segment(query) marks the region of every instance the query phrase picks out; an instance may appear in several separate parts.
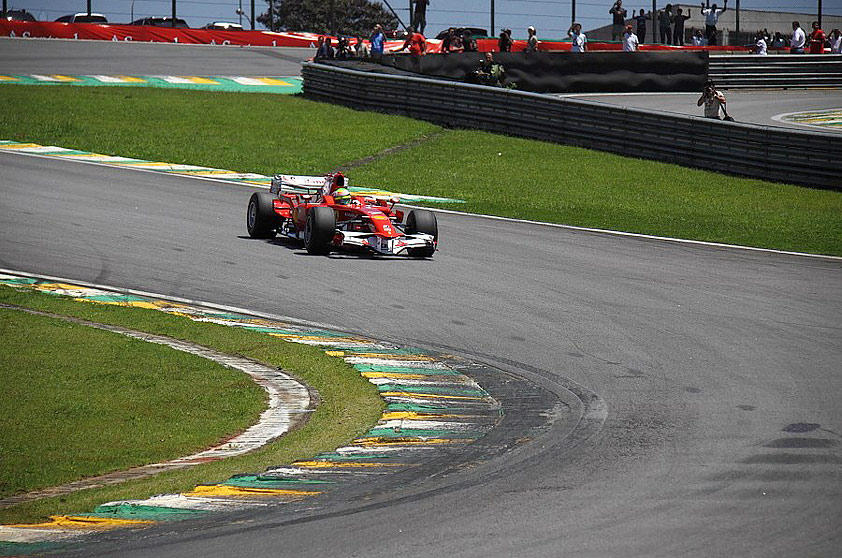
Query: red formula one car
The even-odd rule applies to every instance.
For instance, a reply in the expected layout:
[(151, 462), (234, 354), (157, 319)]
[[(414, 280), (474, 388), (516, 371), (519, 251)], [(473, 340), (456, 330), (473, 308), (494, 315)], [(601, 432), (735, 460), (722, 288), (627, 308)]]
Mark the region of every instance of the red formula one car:
[(250, 199), (247, 212), (247, 228), (251, 238), (274, 238), (277, 234), (302, 241), (308, 253), (324, 255), (341, 248), (355, 248), (383, 255), (404, 255), (412, 257), (431, 257), (436, 250), (438, 234), (436, 216), (430, 211), (416, 209), (409, 212), (403, 224), (404, 213), (393, 208), (399, 199), (384, 200), (362, 195), (350, 195), (345, 177), (339, 172), (322, 177), (283, 175), (273, 177), (270, 192), (255, 192)]

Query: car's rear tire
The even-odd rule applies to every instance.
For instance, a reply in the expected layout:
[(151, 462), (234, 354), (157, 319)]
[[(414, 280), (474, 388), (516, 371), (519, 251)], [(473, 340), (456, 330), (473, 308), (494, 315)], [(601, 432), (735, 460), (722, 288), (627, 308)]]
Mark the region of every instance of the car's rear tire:
[[(412, 210), (407, 217), (405, 231), (408, 234), (422, 233), (432, 235), (436, 241), (438, 237), (437, 221), (435, 216), (432, 212), (425, 210)], [(423, 248), (412, 248), (408, 250), (408, 255), (412, 257), (431, 257), (435, 251), (435, 245)]]
[(282, 220), (274, 211), (273, 206), (273, 200), (275, 196), (267, 192), (254, 192), (250, 198), (247, 213), (247, 230), (251, 238), (264, 239), (274, 238)]
[(308, 214), (304, 234), (304, 241), (307, 252), (314, 255), (325, 255), (329, 253), (331, 249), (331, 242), (334, 236), (336, 227), (335, 214), (332, 208), (320, 206), (316, 206), (311, 208)]

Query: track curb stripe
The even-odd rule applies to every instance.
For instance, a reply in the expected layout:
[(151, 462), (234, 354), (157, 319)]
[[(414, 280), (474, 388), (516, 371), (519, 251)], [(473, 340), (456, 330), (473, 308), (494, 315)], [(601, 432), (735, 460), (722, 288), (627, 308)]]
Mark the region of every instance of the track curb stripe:
[(119, 527), (152, 525), (159, 522), (188, 519), (201, 513), (236, 510), (281, 503), (313, 497), (342, 485), (343, 480), (412, 469), (418, 464), (419, 456), (447, 461), (451, 451), (444, 448), (472, 443), (492, 430), (502, 419), (502, 406), (454, 363), (424, 351), (334, 331), (324, 325), (245, 314), (240, 311), (189, 301), (168, 300), (152, 293), (143, 293), (0, 269), (0, 284), (71, 297), (82, 302), (149, 308), (199, 321), (244, 328), (275, 336), (289, 342), (320, 345), (327, 354), (344, 360), (364, 377), (369, 374), (376, 385), (385, 378), (389, 383), (377, 387), (387, 406), (378, 423), (349, 445), (287, 466), (272, 467), (259, 475), (236, 475), (225, 482), (213, 485), (200, 485), (187, 493), (162, 495), (146, 499), (109, 502), (98, 506), (89, 516), (79, 515), (43, 524), (0, 526), (0, 541), (29, 544), (33, 552), (40, 543), (65, 541), (69, 537)]

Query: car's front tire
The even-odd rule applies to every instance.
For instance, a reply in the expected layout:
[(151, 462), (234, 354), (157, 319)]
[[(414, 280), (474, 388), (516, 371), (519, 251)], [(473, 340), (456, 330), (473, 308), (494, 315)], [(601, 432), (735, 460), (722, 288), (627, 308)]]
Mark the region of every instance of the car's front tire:
[(304, 234), (304, 241), (307, 252), (314, 255), (325, 255), (329, 253), (331, 249), (331, 242), (334, 236), (336, 227), (335, 214), (333, 210), (329, 207), (317, 206), (311, 208), (308, 214)]
[(281, 218), (274, 212), (273, 205), (274, 196), (267, 192), (254, 192), (250, 198), (247, 213), (247, 230), (251, 238), (267, 239), (276, 237), (277, 228), (281, 225)]
[[(438, 237), (437, 221), (435, 216), (431, 211), (423, 210), (412, 210), (407, 217), (405, 231), (408, 234), (413, 234), (422, 233), (431, 235), (436, 241)], [(422, 248), (412, 248), (408, 250), (408, 255), (412, 257), (431, 257), (435, 251), (435, 245)]]

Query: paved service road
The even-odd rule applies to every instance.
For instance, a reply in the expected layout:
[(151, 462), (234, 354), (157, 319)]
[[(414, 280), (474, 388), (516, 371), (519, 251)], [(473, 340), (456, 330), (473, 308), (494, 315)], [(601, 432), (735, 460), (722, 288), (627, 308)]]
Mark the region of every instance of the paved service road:
[(0, 38), (0, 73), (14, 74), (153, 75), (276, 76), (297, 76), (300, 72), (300, 63), (315, 54), (315, 49), (172, 44), (162, 43), (140, 43), (97, 41), (80, 41), (57, 39), (20, 39)]
[[(246, 238), (245, 209), (251, 190), (242, 186), (11, 154), (0, 154), (0, 267), (164, 293), (318, 321), (377, 337), (467, 354), (550, 387), (565, 378), (587, 387), (605, 400), (609, 412), (601, 429), (585, 440), (571, 441), (564, 429), (550, 429), (515, 452), (444, 480), (426, 479), (433, 492), (396, 501), (378, 500), (365, 507), (288, 523), (272, 513), (254, 513), (233, 523), (160, 528), (108, 535), (125, 539), (84, 550), (83, 555), (203, 557), (350, 556), (387, 557), (398, 555), (442, 557), (535, 556), (617, 557), (658, 556), (837, 556), (842, 544), (842, 329), (842, 262), (622, 237), (464, 216), (440, 215), (441, 251), (428, 261), (308, 256), (300, 247)], [(395, 498), (411, 493), (398, 488)]]
[[(773, 117), (781, 114), (821, 109), (842, 108), (842, 90), (816, 90), (795, 89), (791, 90), (758, 90), (754, 91), (736, 90), (725, 91), (728, 112), (736, 121), (755, 124), (842, 133), (842, 130), (825, 127), (802, 126), (795, 124), (773, 120)], [(583, 94), (559, 96), (583, 99), (611, 104), (657, 111), (672, 112), (686, 115), (703, 116), (703, 108), (695, 105), (701, 93), (668, 93), (664, 94)]]

